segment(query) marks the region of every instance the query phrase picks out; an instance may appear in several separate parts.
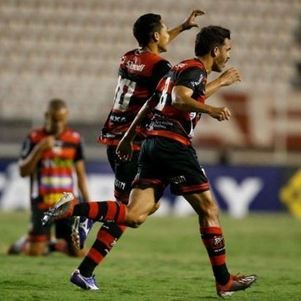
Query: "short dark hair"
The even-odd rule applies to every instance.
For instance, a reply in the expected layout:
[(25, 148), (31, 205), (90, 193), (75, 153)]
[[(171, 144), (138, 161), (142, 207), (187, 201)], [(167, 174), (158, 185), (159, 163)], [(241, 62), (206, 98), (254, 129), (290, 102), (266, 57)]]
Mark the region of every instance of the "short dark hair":
[(197, 34), (195, 42), (195, 55), (198, 56), (202, 56), (207, 54), (211, 52), (214, 48), (218, 46), (218, 47), (223, 45), (226, 38), (230, 39), (230, 30), (227, 29), (219, 26), (211, 26), (213, 25), (206, 27), (202, 28), (198, 34)]
[(55, 111), (59, 110), (63, 108), (67, 108), (66, 102), (61, 99), (55, 98), (56, 99), (51, 99), (48, 104), (48, 111)]
[(149, 13), (141, 16), (137, 19), (133, 26), (133, 34), (137, 41), (139, 45), (139, 46), (143, 47), (147, 45), (150, 41), (154, 32), (159, 32), (161, 29), (162, 25), (161, 20), (161, 16), (157, 14)]

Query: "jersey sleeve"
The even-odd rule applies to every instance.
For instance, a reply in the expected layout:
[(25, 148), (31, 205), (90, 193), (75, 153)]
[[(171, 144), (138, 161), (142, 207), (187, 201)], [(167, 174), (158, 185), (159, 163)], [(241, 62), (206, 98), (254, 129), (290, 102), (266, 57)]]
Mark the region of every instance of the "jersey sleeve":
[(77, 146), (76, 148), (76, 152), (74, 160), (75, 162), (77, 161), (84, 160), (84, 156), (83, 145), (82, 141), (80, 141)]
[(204, 75), (204, 71), (199, 68), (194, 67), (183, 70), (182, 72), (181, 72), (175, 82), (175, 86), (184, 86), (193, 90), (198, 89), (204, 89), (203, 84)]
[(165, 74), (170, 70), (172, 66), (171, 65), (167, 60), (161, 60), (155, 65), (153, 69), (152, 80), (152, 90), (155, 91), (156, 87)]
[(20, 155), (20, 159), (25, 159), (30, 153), (36, 144), (31, 140), (29, 136), (24, 139), (24, 140), (22, 144)]

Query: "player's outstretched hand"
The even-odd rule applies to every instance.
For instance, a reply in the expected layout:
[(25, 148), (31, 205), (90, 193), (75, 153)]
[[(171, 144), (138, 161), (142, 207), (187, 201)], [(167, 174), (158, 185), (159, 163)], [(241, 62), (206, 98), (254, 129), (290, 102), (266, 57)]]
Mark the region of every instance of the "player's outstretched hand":
[(230, 110), (226, 107), (213, 107), (212, 110), (209, 115), (213, 118), (218, 120), (219, 121), (230, 120), (231, 114)]
[(120, 160), (125, 161), (129, 161), (132, 157), (132, 141), (129, 140), (125, 137), (123, 137), (119, 143), (116, 150), (116, 153)]
[(192, 28), (193, 27), (198, 27), (200, 26), (196, 23), (196, 19), (197, 17), (205, 14), (205, 12), (201, 10), (193, 10), (191, 14), (189, 16), (184, 22), (182, 25), (183, 26), (183, 30), (187, 30)]
[(240, 82), (241, 80), (240, 74), (238, 70), (235, 68), (230, 68), (228, 69), (222, 73), (219, 77), (222, 83), (222, 86), (228, 86), (236, 82)]

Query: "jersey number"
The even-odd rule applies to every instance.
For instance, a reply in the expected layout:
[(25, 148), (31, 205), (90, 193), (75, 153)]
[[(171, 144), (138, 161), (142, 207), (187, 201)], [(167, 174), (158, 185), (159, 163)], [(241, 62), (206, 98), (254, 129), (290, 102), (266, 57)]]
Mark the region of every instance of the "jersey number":
[(160, 111), (162, 111), (166, 103), (168, 96), (169, 85), (171, 80), (171, 79), (172, 78), (168, 77), (165, 82), (163, 91), (162, 92), (161, 96), (157, 105), (155, 108), (156, 109)]
[(115, 93), (114, 102), (114, 109), (122, 111), (126, 111), (129, 105), (130, 101), (131, 98), (134, 92), (137, 83), (128, 79), (122, 78), (119, 75), (118, 82)]

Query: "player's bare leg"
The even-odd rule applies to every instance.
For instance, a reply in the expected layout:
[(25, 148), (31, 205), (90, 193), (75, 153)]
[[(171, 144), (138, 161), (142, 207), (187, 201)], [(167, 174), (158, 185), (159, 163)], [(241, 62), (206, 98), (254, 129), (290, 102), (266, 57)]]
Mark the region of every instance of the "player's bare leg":
[(159, 207), (159, 204), (155, 200), (155, 196), (154, 189), (152, 188), (140, 189), (142, 188), (135, 188), (131, 191), (129, 203), (127, 210), (126, 221), (127, 225), (134, 228), (138, 227), (146, 220), (149, 215), (154, 213)]
[(187, 195), (184, 198), (188, 201), (199, 216), (199, 221), (201, 237), (206, 248), (209, 256), (216, 281), (216, 286), (217, 294), (222, 297), (230, 295), (234, 292), (240, 290), (244, 290), (252, 285), (256, 280), (256, 275), (240, 276), (231, 275), (228, 270), (226, 264), (226, 255), (224, 239), (219, 220), (219, 209), (209, 190), (204, 192)]

